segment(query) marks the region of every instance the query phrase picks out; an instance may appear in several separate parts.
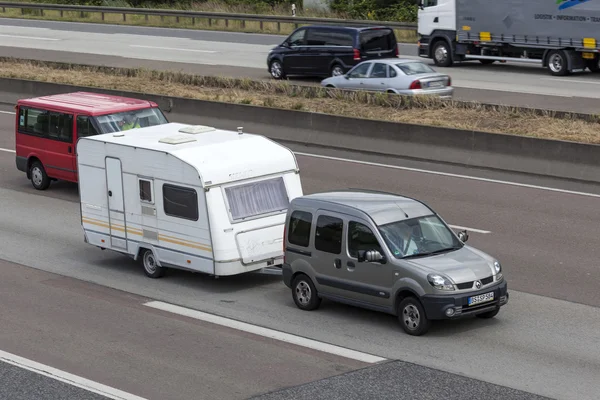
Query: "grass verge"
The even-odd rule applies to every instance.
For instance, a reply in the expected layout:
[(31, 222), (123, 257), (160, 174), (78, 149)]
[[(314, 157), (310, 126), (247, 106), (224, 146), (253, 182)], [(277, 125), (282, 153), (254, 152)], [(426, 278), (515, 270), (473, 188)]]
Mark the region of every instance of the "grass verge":
[[(303, 24), (249, 21), (238, 21), (221, 19), (165, 17), (128, 14), (121, 14), (81, 12), (67, 12), (13, 8), (0, 8), (0, 17), (9, 18), (59, 21), (112, 24), (170, 28), (178, 28), (221, 31), (289, 35), (296, 27), (303, 26)], [(193, 11), (202, 11), (236, 13), (246, 13), (245, 8), (223, 8), (220, 3), (206, 2), (194, 7)], [(415, 30), (394, 29), (397, 39), (400, 43), (416, 43), (418, 38)], [(270, 13), (264, 15), (291, 15), (277, 9)], [(335, 17), (339, 16), (326, 16), (316, 12), (314, 16), (309, 13), (302, 16)]]
[(188, 98), (330, 114), (352, 117), (497, 133), (504, 133), (541, 138), (600, 144), (600, 117), (584, 119), (570, 113), (539, 112), (506, 106), (497, 106), (474, 103), (442, 100), (435, 98), (421, 98), (375, 93), (344, 91), (312, 86), (299, 86), (280, 81), (268, 81), (193, 75), (175, 72), (94, 66), (7, 58), (0, 58), (0, 77), (32, 80)]

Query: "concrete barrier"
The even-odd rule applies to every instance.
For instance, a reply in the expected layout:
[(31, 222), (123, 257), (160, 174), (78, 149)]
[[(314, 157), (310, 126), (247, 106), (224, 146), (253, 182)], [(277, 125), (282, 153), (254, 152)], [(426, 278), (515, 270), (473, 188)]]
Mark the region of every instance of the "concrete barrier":
[(555, 177), (600, 183), (600, 146), (517, 136), (380, 121), (335, 116), (308, 112), (274, 109), (248, 105), (224, 103), (84, 87), (16, 79), (0, 78), (0, 101), (13, 104), (19, 98), (84, 90), (147, 99), (155, 102), (167, 113), (171, 121), (205, 124), (227, 129), (243, 126), (247, 132), (261, 133), (277, 141), (379, 154), (421, 160)]

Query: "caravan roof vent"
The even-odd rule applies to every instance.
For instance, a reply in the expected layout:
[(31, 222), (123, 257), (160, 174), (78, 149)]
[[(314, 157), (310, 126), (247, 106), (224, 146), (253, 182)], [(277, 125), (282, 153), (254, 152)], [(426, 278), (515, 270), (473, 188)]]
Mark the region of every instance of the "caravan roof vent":
[(187, 126), (180, 129), (179, 128), (179, 132), (190, 134), (197, 134), (204, 133), (217, 130), (213, 127), (201, 125), (190, 125), (192, 126)]
[(196, 141), (196, 139), (187, 135), (174, 135), (176, 136), (167, 137), (160, 139), (159, 142), (162, 143), (174, 145), (179, 144)]

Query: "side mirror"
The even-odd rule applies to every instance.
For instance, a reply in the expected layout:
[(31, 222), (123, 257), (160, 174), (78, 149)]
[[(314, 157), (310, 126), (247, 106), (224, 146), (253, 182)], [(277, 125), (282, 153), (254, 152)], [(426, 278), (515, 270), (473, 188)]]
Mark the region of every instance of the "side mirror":
[(385, 263), (385, 258), (379, 251), (375, 250), (371, 250), (367, 251), (359, 251), (359, 253), (358, 258), (359, 262), (365, 262)]
[(419, 9), (423, 10), (424, 8), (423, 0), (419, 0), (418, 3), (418, 5)]
[(458, 232), (458, 236), (459, 238), (463, 243), (468, 241), (469, 237), (469, 236), (466, 230), (465, 230)]
[(346, 75), (345, 73), (344, 77), (347, 81), (348, 80), (350, 79), (347, 73)]

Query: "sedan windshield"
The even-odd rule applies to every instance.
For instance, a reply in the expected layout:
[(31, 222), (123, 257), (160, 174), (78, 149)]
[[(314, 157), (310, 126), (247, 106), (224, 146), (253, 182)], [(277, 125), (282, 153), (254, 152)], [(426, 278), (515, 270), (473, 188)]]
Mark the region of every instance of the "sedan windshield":
[(122, 131), (130, 129), (152, 126), (168, 123), (166, 118), (159, 108), (147, 108), (142, 109), (99, 116), (95, 117), (96, 121), (101, 133), (109, 133)]
[(397, 258), (404, 258), (431, 255), (442, 252), (456, 250), (461, 248), (463, 244), (443, 222), (435, 215), (428, 216), (399, 221), (380, 226), (379, 230), (391, 252)]
[(432, 69), (432, 68), (425, 64), (420, 62), (410, 62), (406, 63), (398, 63), (394, 65), (398, 68), (406, 75), (412, 75), (426, 73), (433, 73), (437, 72)]

